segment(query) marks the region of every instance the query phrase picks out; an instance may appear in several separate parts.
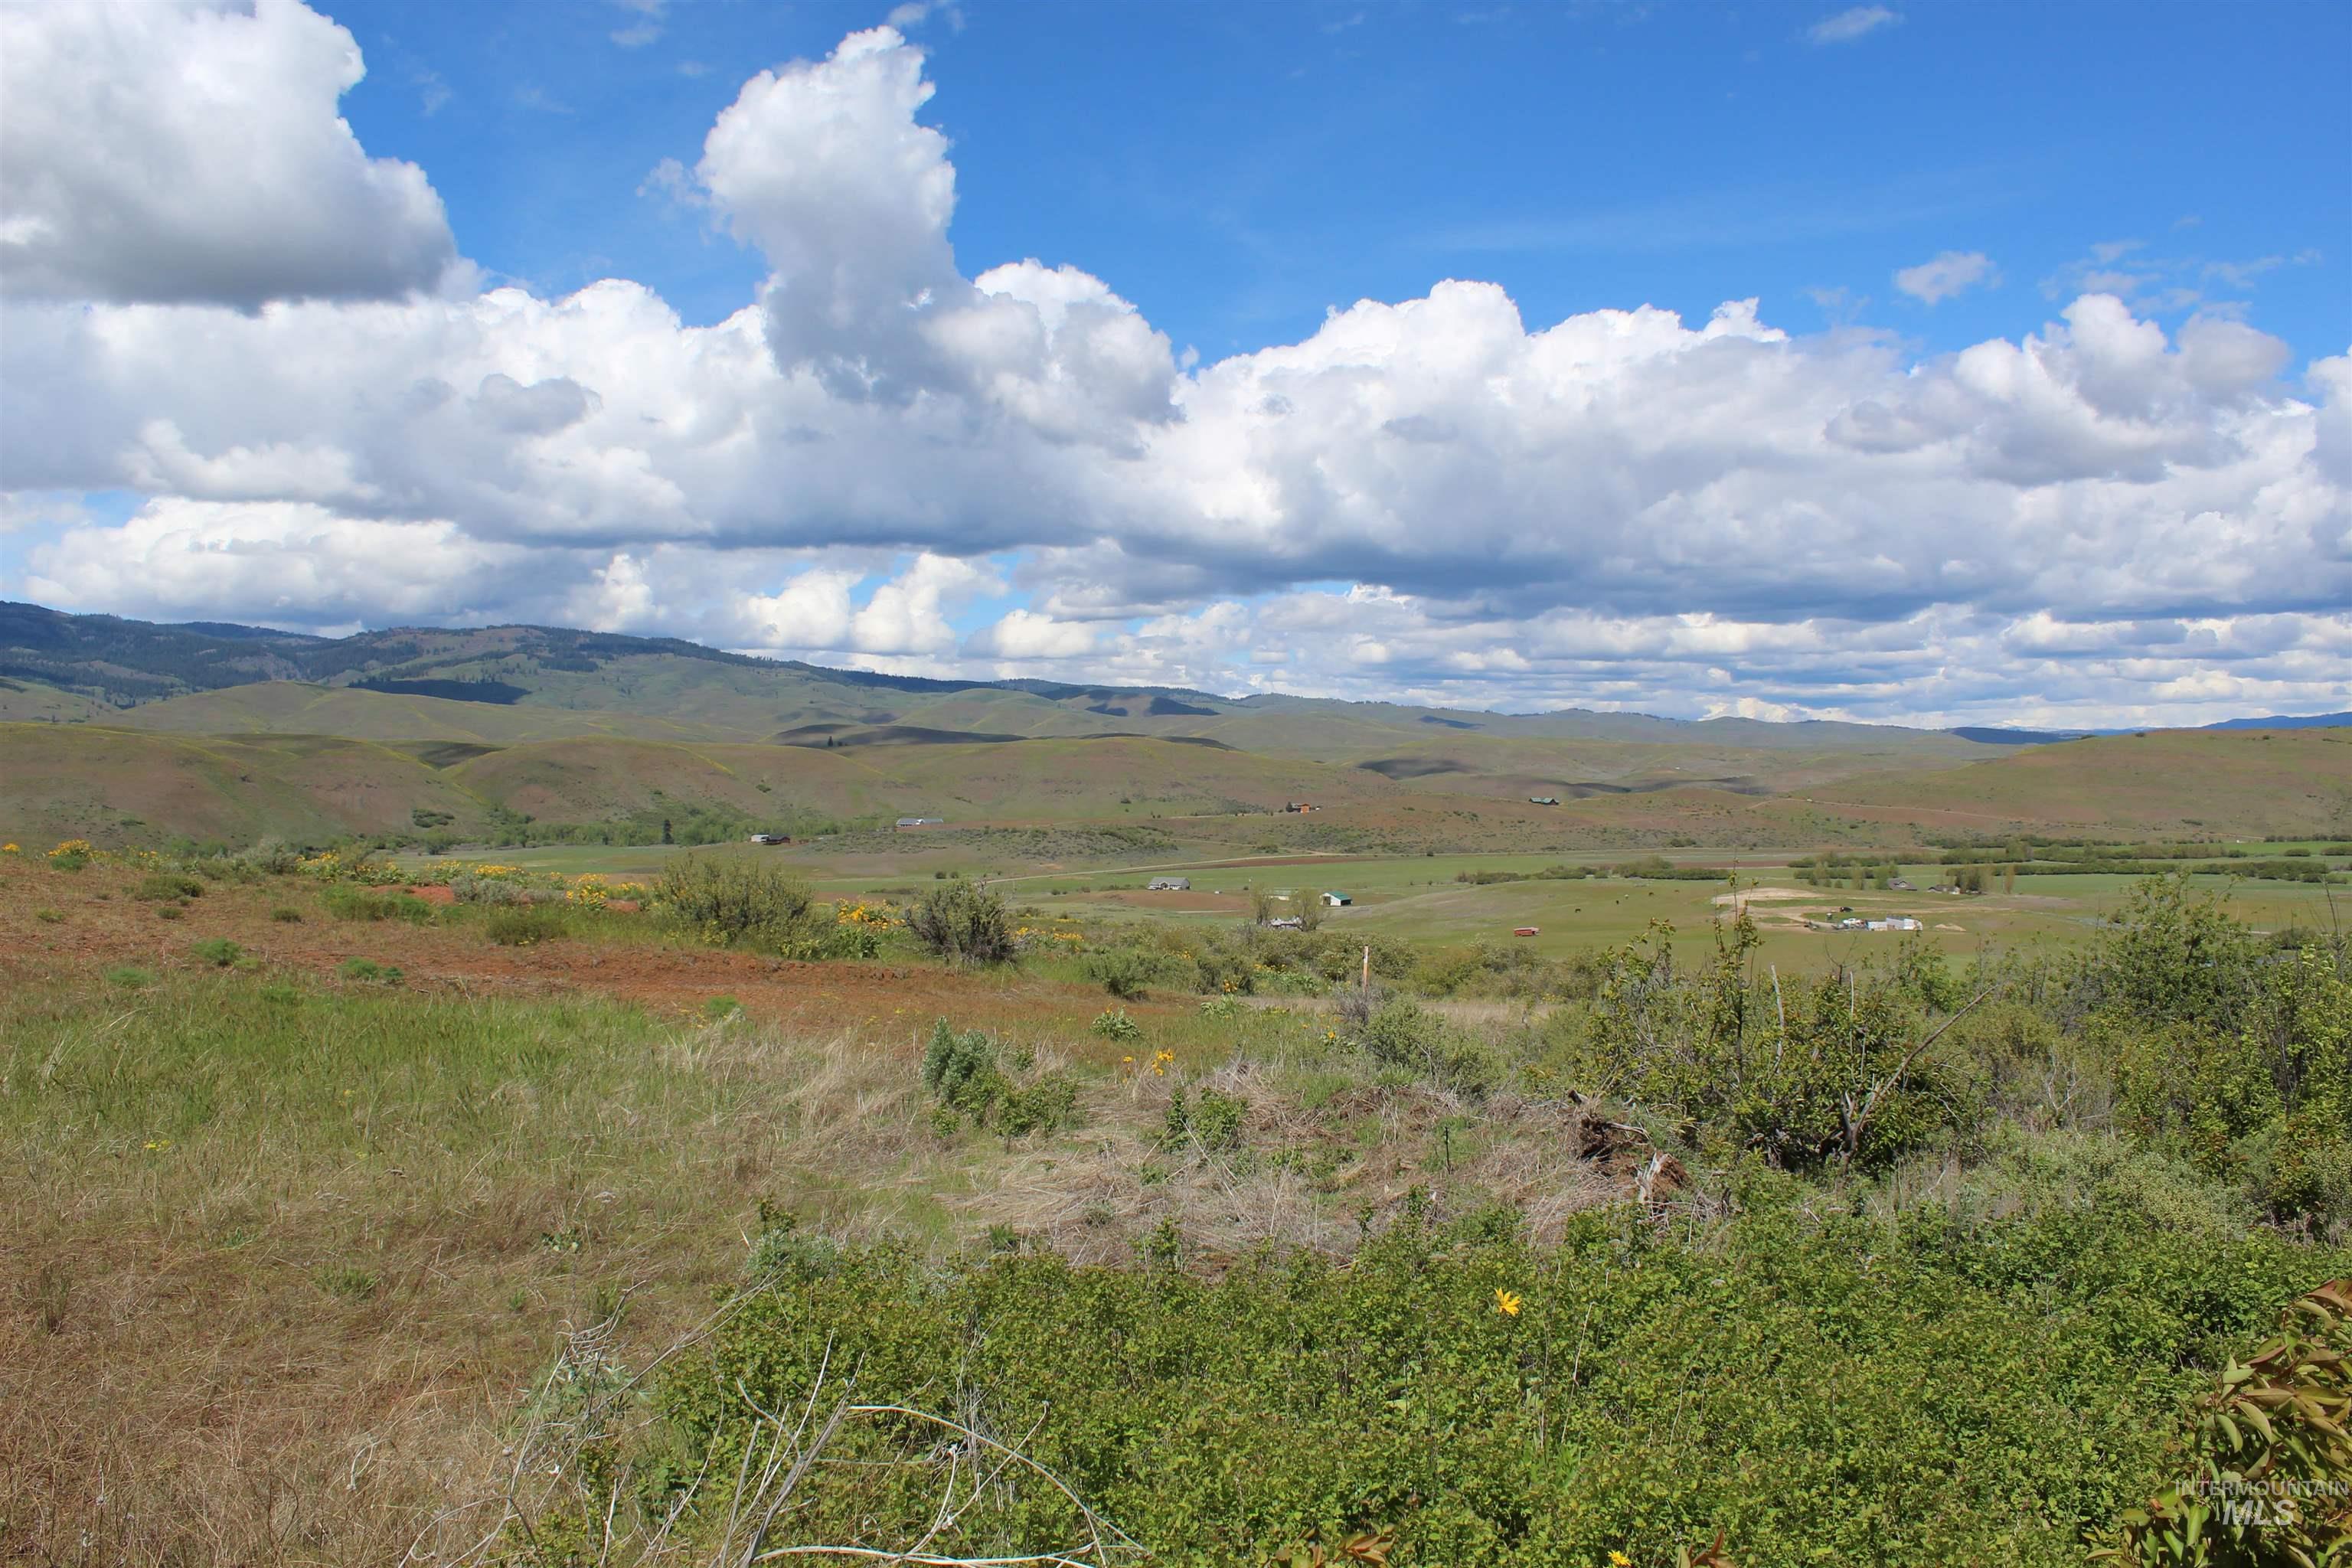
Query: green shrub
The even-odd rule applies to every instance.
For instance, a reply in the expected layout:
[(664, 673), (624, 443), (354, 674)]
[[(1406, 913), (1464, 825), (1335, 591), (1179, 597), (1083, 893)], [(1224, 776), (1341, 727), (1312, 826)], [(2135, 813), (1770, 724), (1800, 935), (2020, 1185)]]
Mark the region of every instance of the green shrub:
[(957, 1031), (942, 1017), (936, 1022), (920, 1069), (921, 1081), (943, 1105), (980, 1119), (1007, 1086), (998, 1068), (996, 1047), (983, 1030)]
[(908, 917), (908, 931), (932, 953), (961, 964), (1002, 963), (1014, 958), (1018, 945), (1009, 914), (1002, 897), (958, 879), (927, 893)]
[(400, 967), (382, 964), (362, 957), (353, 957), (343, 962), (337, 972), (347, 980), (397, 985), (404, 979)]
[[(2125, 1125), (2211, 1173), (2241, 1176), (2279, 1215), (2352, 1226), (2352, 976), (2336, 952), (2315, 945), (2260, 962), (2249, 933), (2209, 900), (2190, 900), (2174, 880), (2143, 885), (2088, 972), (2091, 991), (2100, 1003), (2086, 1029), (2113, 1071), (2117, 1116)], [(2195, 964), (2200, 973), (2185, 979), (2168, 975), (2168, 964)]]
[(2186, 1479), (2124, 1513), (2090, 1561), (2130, 1568), (2202, 1568), (2206, 1565), (2336, 1563), (2352, 1542), (2352, 1277), (2330, 1282), (2295, 1300), (2283, 1312), (2279, 1334), (2241, 1363), (2233, 1355), (2211, 1388), (2194, 1406), (2172, 1468)]
[(1211, 1152), (1227, 1152), (1238, 1147), (1247, 1110), (1247, 1100), (1207, 1087), (1187, 1106), (1181, 1089), (1172, 1092), (1167, 1127), (1172, 1141), (1179, 1136), (1193, 1140)]
[(805, 883), (780, 867), (752, 858), (688, 855), (667, 864), (653, 899), (656, 918), (691, 939), (713, 946), (742, 946), (780, 953), (791, 943), (819, 936), (815, 899)]
[(545, 890), (533, 889), (509, 877), (484, 876), (472, 871), (460, 871), (449, 879), (447, 885), (457, 902), (499, 907), (551, 901), (556, 895)]
[(1019, 1137), (1032, 1131), (1052, 1131), (1076, 1121), (1076, 1085), (1059, 1073), (1046, 1073), (1029, 1085), (1010, 1088), (1003, 1094), (993, 1119), (994, 1128), (1007, 1137)]
[(536, 945), (567, 934), (562, 917), (551, 910), (536, 909), (498, 909), (489, 914), (485, 923), (486, 933), (494, 944), (517, 947)]
[(1651, 1106), (1790, 1167), (1882, 1167), (1953, 1131), (1974, 1125), (1982, 1112), (1949, 1057), (1927, 1050), (1941, 1026), (1929, 1022), (1913, 988), (1899, 979), (1828, 972), (1807, 983), (1759, 976), (1749, 962), (1760, 938), (1745, 911), (1727, 928), (1717, 928), (1713, 963), (1689, 976), (1675, 973), (1669, 927), (1605, 956), (1591, 1008), (1555, 1016), (1551, 1025), (1570, 1082), (1582, 1092)]
[(196, 877), (176, 872), (153, 872), (143, 877), (136, 886), (131, 896), (136, 900), (159, 901), (200, 897), (205, 889), (203, 880)]
[(270, 912), (270, 917), (273, 921), (280, 923), (302, 923), (304, 917), (300, 910), (292, 907), (280, 905), (273, 908)]
[(414, 924), (430, 923), (436, 914), (433, 905), (407, 892), (383, 892), (355, 885), (339, 883), (328, 886), (321, 898), (326, 911), (334, 919), (362, 922), (375, 922), (395, 919)]
[(155, 977), (152, 972), (137, 966), (118, 966), (108, 970), (105, 976), (110, 984), (127, 989), (138, 989), (152, 984)]
[(234, 941), (225, 938), (212, 938), (193, 942), (190, 950), (193, 955), (204, 963), (224, 968), (249, 963), (241, 946)]
[(184, 918), (184, 911), (181, 905), (175, 904), (158, 904), (155, 912), (159, 918), (167, 921), (176, 921)]
[(1091, 1032), (1104, 1038), (1121, 1043), (1130, 1043), (1143, 1038), (1143, 1029), (1122, 1009), (1109, 1009), (1097, 1016), (1089, 1026)]
[(60, 912), (53, 909), (42, 908), (33, 911), (35, 920), (42, 923), (48, 924), (61, 923), (64, 918)]
[(1490, 1049), (1448, 1027), (1441, 1018), (1424, 1012), (1407, 999), (1390, 999), (1371, 1012), (1356, 1033), (1356, 1041), (1373, 1061), (1465, 1094), (1482, 1094), (1498, 1077), (1501, 1066)]
[[(1208, 1280), (1181, 1272), (1186, 1238), (1169, 1226), (1144, 1246), (1146, 1268), (1083, 1268), (1028, 1248), (944, 1268), (896, 1246), (794, 1249), (707, 1342), (667, 1368), (657, 1397), (677, 1484), (741, 1466), (751, 1403), (772, 1412), (833, 1405), (841, 1367), (856, 1366), (858, 1403), (938, 1408), (1023, 1434), (1022, 1450), (1161, 1562), (1188, 1568), (1260, 1563), (1303, 1542), (1393, 1531), (1397, 1568), (1599, 1563), (1628, 1547), (1654, 1565), (1726, 1533), (1726, 1555), (1767, 1568), (1818, 1563), (2080, 1564), (2084, 1535), (2168, 1479), (2163, 1437), (2198, 1363), (2257, 1333), (2281, 1300), (2343, 1262), (2267, 1236), (2168, 1226), (2126, 1205), (2098, 1212), (2056, 1205), (2000, 1220), (1958, 1218), (1939, 1206), (1874, 1220), (1803, 1212), (1795, 1192), (1764, 1182), (1747, 1213), (1693, 1246), (1614, 1215), (1581, 1215), (1557, 1249), (1527, 1248), (1483, 1220), (1444, 1229), (1410, 1217), (1370, 1239), (1348, 1268), (1308, 1255), (1243, 1257)], [(1049, 1486), (982, 1489), (938, 1535), (942, 1429), (887, 1411), (850, 1418), (791, 1500), (798, 1536), (900, 1548), (921, 1538), (941, 1557), (1010, 1555), (1088, 1537), (1068, 1499)], [(727, 1489), (713, 1489), (681, 1516), (687, 1541), (712, 1541), (726, 1528)]]
[(982, 1030), (957, 1031), (943, 1018), (937, 1021), (921, 1066), (921, 1079), (948, 1116), (932, 1118), (935, 1131), (950, 1136), (964, 1117), (1012, 1137), (1067, 1125), (1076, 1121), (1076, 1086), (1058, 1073), (1044, 1073), (1027, 1084), (1016, 1083), (1006, 1068), (1027, 1072), (1034, 1064), (1025, 1048), (1003, 1049)]
[(1088, 956), (1083, 967), (1088, 978), (1100, 984), (1108, 994), (1121, 999), (1132, 999), (1142, 994), (1150, 982), (1156, 977), (1158, 963), (1154, 956), (1129, 946), (1107, 950)]

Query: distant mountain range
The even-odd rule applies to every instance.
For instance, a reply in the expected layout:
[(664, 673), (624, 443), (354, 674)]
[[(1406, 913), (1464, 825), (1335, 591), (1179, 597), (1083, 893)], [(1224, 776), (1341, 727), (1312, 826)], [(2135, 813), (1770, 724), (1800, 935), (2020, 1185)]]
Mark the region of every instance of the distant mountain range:
[[(2049, 744), (2099, 736), (2136, 733), (2133, 729), (2086, 729), (2058, 731), (1993, 727), (1967, 727), (1954, 728), (1949, 733), (1981, 743), (2002, 745), (2028, 745)], [(2343, 727), (2352, 724), (2352, 712), (2337, 712), (2314, 715), (2241, 717), (2197, 727), (2208, 731), (2282, 730)]]
[[(163, 624), (0, 602), (0, 683), (30, 682), (86, 700), (77, 718), (278, 682), (486, 705), (639, 715), (682, 738), (753, 739), (820, 745), (901, 742), (917, 731), (927, 740), (1130, 733), (1212, 735), (1251, 749), (1339, 753), (1395, 748), (1403, 733), (1422, 742), (1473, 733), (1501, 739), (1702, 742), (1772, 750), (1907, 749), (1920, 743), (2029, 746), (2129, 731), (2048, 731), (1975, 726), (1939, 731), (1906, 726), (1738, 719), (1684, 720), (1573, 709), (1523, 715), (1264, 694), (1234, 699), (1192, 689), (900, 676), (748, 657), (682, 640), (548, 627), (394, 628), (335, 638), (212, 622)], [(2207, 729), (2303, 728), (2352, 724), (2352, 713), (2244, 718)]]

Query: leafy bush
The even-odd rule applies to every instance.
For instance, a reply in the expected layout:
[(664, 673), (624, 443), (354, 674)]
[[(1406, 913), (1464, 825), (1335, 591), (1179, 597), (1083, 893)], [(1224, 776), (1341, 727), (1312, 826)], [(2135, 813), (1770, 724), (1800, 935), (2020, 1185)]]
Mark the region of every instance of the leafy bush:
[(1111, 995), (1127, 1001), (1140, 996), (1157, 973), (1158, 963), (1154, 956), (1129, 946), (1106, 950), (1087, 956), (1084, 966), (1087, 978), (1100, 984)]
[(815, 900), (805, 882), (779, 867), (754, 858), (688, 856), (668, 863), (653, 899), (656, 918), (698, 942), (716, 946), (748, 946), (779, 953), (791, 943), (818, 936)]
[(2085, 973), (2084, 990), (2100, 1005), (2086, 1032), (2112, 1067), (2118, 1115), (2126, 1126), (2212, 1173), (2242, 1175), (2277, 1213), (2339, 1226), (2352, 1225), (2352, 976), (2338, 952), (2315, 946), (2263, 960), (2248, 932), (2209, 899), (2194, 899), (2173, 879), (2139, 888)]
[(958, 879), (927, 893), (908, 918), (908, 930), (931, 952), (952, 962), (968, 964), (1004, 963), (1015, 956), (1018, 944), (1008, 911), (1002, 897)]
[(41, 908), (32, 911), (37, 921), (47, 924), (61, 923), (64, 918), (59, 911), (49, 908)]
[(1557, 1016), (1552, 1025), (1570, 1081), (1583, 1092), (1652, 1106), (1790, 1167), (1881, 1167), (1956, 1129), (1972, 1125), (1979, 1112), (1948, 1057), (1929, 1051), (1944, 1026), (1927, 1020), (1913, 987), (1900, 979), (1830, 972), (1806, 983), (1754, 975), (1748, 960), (1760, 940), (1745, 911), (1727, 928), (1717, 928), (1713, 963), (1694, 975), (1676, 975), (1667, 926), (1655, 925), (1648, 938), (1606, 955), (1594, 1004), (1587, 1014)]
[(379, 964), (374, 961), (361, 957), (353, 957), (343, 962), (337, 972), (346, 980), (378, 983), (389, 985), (398, 985), (404, 978), (402, 970), (397, 966)]
[(1130, 1043), (1143, 1038), (1143, 1031), (1140, 1026), (1122, 1009), (1109, 1009), (1097, 1016), (1089, 1026), (1091, 1032), (1104, 1038), (1121, 1043)]
[(142, 900), (171, 900), (198, 897), (205, 892), (205, 884), (200, 878), (178, 872), (152, 872), (142, 878), (133, 889), (132, 898)]
[(343, 921), (374, 922), (395, 919), (413, 924), (431, 923), (436, 912), (433, 905), (410, 893), (376, 891), (362, 887), (338, 883), (327, 887), (321, 900), (330, 916)]
[[(1045, 1072), (1028, 1084), (1016, 1084), (1004, 1069), (1004, 1052), (982, 1030), (957, 1031), (943, 1018), (937, 1021), (920, 1068), (922, 1081), (951, 1118), (940, 1131), (952, 1131), (953, 1118), (969, 1117), (974, 1123), (992, 1124), (1008, 1138), (1069, 1124), (1076, 1116), (1076, 1086), (1058, 1074)], [(1030, 1064), (1025, 1052), (1015, 1052), (1013, 1065), (1025, 1071)]]
[(1007, 1137), (1018, 1137), (1037, 1131), (1051, 1131), (1076, 1121), (1076, 1086), (1061, 1074), (1047, 1072), (1030, 1084), (1013, 1087), (1004, 1092), (993, 1121), (994, 1129)]
[(236, 863), (244, 869), (261, 875), (292, 875), (300, 868), (300, 853), (278, 838), (267, 837), (234, 857)]
[(943, 1017), (936, 1022), (920, 1069), (922, 1082), (944, 1106), (978, 1117), (985, 1111), (1004, 1088), (1003, 1076), (998, 1069), (994, 1045), (982, 1030), (956, 1031)]
[(1172, 1089), (1163, 1128), (1163, 1142), (1174, 1145), (1194, 1141), (1209, 1152), (1219, 1152), (1238, 1148), (1247, 1109), (1246, 1100), (1209, 1088), (1202, 1089), (1196, 1100), (1189, 1100), (1181, 1087)]
[(202, 963), (216, 967), (230, 967), (247, 962), (244, 951), (238, 943), (226, 938), (212, 938), (193, 942), (190, 950), (193, 955)]
[(289, 906), (277, 906), (270, 910), (270, 917), (273, 921), (280, 923), (301, 923), (304, 918), (300, 910)]
[(457, 872), (446, 883), (457, 902), (494, 906), (524, 905), (549, 900), (551, 896), (509, 876), (486, 875), (471, 870)]
[(2195, 1405), (2173, 1467), (2185, 1479), (2121, 1515), (2116, 1528), (2090, 1560), (2127, 1568), (2190, 1568), (2194, 1565), (2334, 1563), (2352, 1540), (2352, 1277), (2329, 1282), (2288, 1305), (2276, 1337), (2241, 1363), (2232, 1356), (2211, 1389)]
[(494, 944), (516, 947), (536, 945), (566, 935), (566, 929), (561, 917), (550, 910), (539, 909), (498, 909), (489, 915), (485, 923), (486, 933)]
[(1402, 998), (1395, 998), (1371, 1010), (1356, 1033), (1356, 1042), (1374, 1061), (1465, 1094), (1482, 1094), (1499, 1077), (1500, 1064), (1484, 1044), (1448, 1028), (1443, 1020)]
[[(1299, 1542), (1392, 1531), (1394, 1568), (1600, 1563), (1627, 1548), (1656, 1564), (1726, 1533), (1725, 1555), (1769, 1568), (1821, 1562), (2077, 1565), (2084, 1536), (2159, 1484), (2173, 1401), (2200, 1378), (2179, 1369), (2223, 1353), (2341, 1258), (2303, 1253), (2274, 1237), (2172, 1226), (2126, 1204), (2094, 1214), (2062, 1204), (2001, 1220), (1962, 1221), (1938, 1206), (1886, 1218), (1811, 1217), (1768, 1181), (1746, 1215), (1696, 1246), (1606, 1214), (1581, 1216), (1553, 1251), (1496, 1239), (1488, 1225), (1439, 1229), (1409, 1218), (1371, 1239), (1346, 1268), (1311, 1256), (1244, 1258), (1209, 1280), (1175, 1271), (1181, 1235), (1154, 1238), (1151, 1269), (1081, 1268), (1027, 1249), (945, 1268), (893, 1246), (793, 1251), (708, 1342), (669, 1366), (658, 1395), (672, 1481), (654, 1500), (663, 1509), (698, 1474), (733, 1476), (742, 1462), (751, 1409), (830, 1408), (840, 1393), (818, 1368), (856, 1366), (861, 1405), (938, 1405), (962, 1390), (952, 1414), (984, 1429), (1023, 1433), (1022, 1450), (1161, 1562), (1189, 1568), (1258, 1563)], [(947, 1452), (939, 1426), (884, 1410), (849, 1419), (792, 1500), (799, 1538), (903, 1546), (921, 1538), (941, 1557), (1008, 1556), (1087, 1536), (1069, 1500), (1050, 1486), (982, 1489), (933, 1536)], [(688, 1502), (679, 1527), (697, 1542), (723, 1532), (729, 1507), (721, 1486)]]

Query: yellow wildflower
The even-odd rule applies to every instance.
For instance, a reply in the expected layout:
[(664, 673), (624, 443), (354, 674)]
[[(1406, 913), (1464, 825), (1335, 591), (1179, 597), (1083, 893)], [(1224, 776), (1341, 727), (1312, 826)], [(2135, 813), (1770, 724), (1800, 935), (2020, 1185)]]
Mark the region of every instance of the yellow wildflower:
[(1520, 1296), (1507, 1289), (1497, 1288), (1495, 1293), (1496, 1311), (1504, 1315), (1513, 1317), (1518, 1316), (1523, 1300)]
[(1612, 1549), (1608, 1555), (1612, 1568), (1631, 1568), (1632, 1559), (1621, 1550)]

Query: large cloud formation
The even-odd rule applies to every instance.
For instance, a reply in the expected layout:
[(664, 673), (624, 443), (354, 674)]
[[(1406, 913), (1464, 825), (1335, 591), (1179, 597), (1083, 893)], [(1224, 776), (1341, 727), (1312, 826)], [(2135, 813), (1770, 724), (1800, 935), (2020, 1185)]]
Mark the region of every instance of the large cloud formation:
[(72, 5), (25, 0), (0, 9), (0, 104), (5, 104), (6, 180), (0, 187), (0, 284), (13, 296), (257, 305), (268, 298), (378, 298), (433, 287), (457, 258), (441, 202), (416, 165), (366, 157), (336, 102), (363, 74), (360, 51), (348, 32), (293, 0), (259, 0), (245, 13), (199, 0)]
[[(68, 223), (45, 193), (87, 182), (91, 163), (45, 138), (79, 93), (10, 66), (7, 313), (0, 335), (0, 481), (15, 491), (131, 490), (149, 499), (124, 524), (79, 527), (36, 549), (20, 590), (57, 604), (320, 626), (411, 620), (559, 619), (903, 668), (1138, 679), (1524, 706), (1577, 701), (1690, 711), (2179, 718), (2340, 700), (2352, 652), (2352, 358), (2323, 359), (2290, 385), (2285, 345), (2233, 320), (2194, 318), (2170, 335), (2111, 295), (2084, 293), (2035, 331), (1924, 362), (1867, 330), (1792, 338), (1737, 300), (1697, 326), (1654, 308), (1595, 311), (1533, 331), (1496, 285), (1448, 279), (1418, 300), (1336, 310), (1312, 337), (1195, 369), (1100, 279), (1026, 258), (965, 277), (949, 242), (956, 184), (946, 140), (917, 118), (929, 93), (920, 50), (887, 26), (746, 82), (691, 167), (666, 171), (769, 264), (758, 298), (718, 325), (688, 328), (652, 289), (613, 279), (555, 300), (512, 289), (426, 291), (457, 265), (421, 239), (387, 275), (338, 265), (326, 248), (276, 272), (226, 258), (168, 272), (126, 238), (188, 220), (139, 177), (117, 176), (118, 220)], [(367, 161), (331, 110), (360, 68), (347, 35), (288, 0), (265, 0), (249, 17), (177, 8), (133, 26), (65, 9), (10, 12), (9, 51), (105, 48), (104, 91), (164, 100), (121, 135), (226, 191), (240, 167), (175, 118), (143, 28), (241, 55), (206, 90), (249, 93), (288, 121), (301, 169), (347, 202), (388, 193), (392, 240), (438, 234), (439, 203), (412, 167)], [(267, 225), (268, 190), (223, 195)]]

